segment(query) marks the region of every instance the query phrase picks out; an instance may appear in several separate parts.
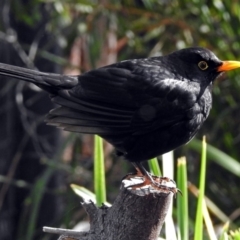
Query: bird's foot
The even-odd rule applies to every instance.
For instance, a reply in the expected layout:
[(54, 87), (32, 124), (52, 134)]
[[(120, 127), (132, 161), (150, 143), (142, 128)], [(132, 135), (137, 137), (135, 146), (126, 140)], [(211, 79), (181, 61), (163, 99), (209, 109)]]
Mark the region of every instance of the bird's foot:
[(125, 176), (123, 179), (125, 187), (131, 190), (136, 190), (149, 188), (149, 187), (153, 190), (158, 191), (160, 190), (166, 192), (171, 192), (175, 194), (179, 192), (181, 193), (179, 189), (176, 188), (176, 183), (172, 179), (165, 177), (161, 177), (155, 176), (151, 174), (147, 172), (148, 173), (143, 175), (142, 172), (137, 169), (137, 171), (135, 174), (131, 173)]
[(161, 188), (159, 189), (168, 191), (173, 192), (174, 195), (178, 193), (180, 193), (182, 196), (182, 192), (177, 188), (176, 187), (176, 182), (173, 180), (167, 177), (163, 177), (153, 176), (152, 177), (154, 181), (153, 183), (152, 181), (152, 185), (154, 185), (156, 189), (157, 188)]

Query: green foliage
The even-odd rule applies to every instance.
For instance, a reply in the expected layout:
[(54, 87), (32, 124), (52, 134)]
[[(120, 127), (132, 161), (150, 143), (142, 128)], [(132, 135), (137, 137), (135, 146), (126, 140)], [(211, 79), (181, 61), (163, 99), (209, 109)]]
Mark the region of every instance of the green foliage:
[[(214, 161), (218, 164), (220, 165), (231, 173), (236, 175), (236, 176), (240, 177), (240, 163), (235, 159), (228, 155), (222, 151), (210, 145), (209, 145), (207, 150), (208, 158)], [(195, 139), (189, 143), (189, 146), (197, 151), (201, 150), (200, 149), (201, 143), (199, 140)]]
[(179, 227), (178, 239), (184, 240), (188, 240), (189, 238), (189, 223), (188, 204), (188, 190), (187, 183), (188, 185), (187, 174), (186, 159), (187, 158), (183, 157), (179, 159), (178, 158), (177, 178), (177, 186), (180, 190), (182, 194), (181, 195), (183, 196), (177, 196), (177, 219)]
[(201, 166), (200, 173), (200, 184), (198, 200), (197, 211), (195, 225), (195, 231), (194, 240), (202, 240), (203, 238), (203, 201), (205, 193), (205, 189), (206, 173), (206, 141), (204, 137), (202, 148)]
[(94, 183), (94, 187), (96, 196), (96, 200), (97, 206), (101, 206), (102, 204), (106, 202), (106, 195), (105, 176), (105, 168), (104, 164), (103, 147), (103, 142), (101, 138), (95, 135), (94, 140)]
[(229, 236), (228, 234), (228, 239), (231, 240), (240, 240), (240, 229), (234, 231), (230, 231)]
[(150, 171), (153, 175), (160, 176), (162, 175), (160, 169), (157, 158), (155, 158), (150, 160), (149, 159), (148, 163)]

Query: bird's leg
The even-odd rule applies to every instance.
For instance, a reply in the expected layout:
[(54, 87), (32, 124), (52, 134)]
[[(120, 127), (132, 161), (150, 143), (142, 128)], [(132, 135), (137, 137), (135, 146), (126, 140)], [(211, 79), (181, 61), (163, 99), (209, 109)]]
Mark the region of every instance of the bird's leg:
[(151, 174), (144, 168), (140, 162), (132, 162), (133, 165), (137, 171), (137, 175), (144, 178), (144, 180), (143, 184), (145, 185), (150, 184), (150, 185), (155, 183), (156, 184)]
[(143, 179), (143, 182), (141, 183), (136, 184), (130, 187), (139, 188), (140, 188), (147, 185), (155, 185), (153, 186), (158, 187), (159, 185), (154, 179), (152, 175), (144, 168), (140, 162), (132, 162), (132, 163), (136, 170), (136, 173), (134, 174), (131, 173), (124, 177), (124, 179), (128, 179), (129, 180), (134, 177), (139, 177)]

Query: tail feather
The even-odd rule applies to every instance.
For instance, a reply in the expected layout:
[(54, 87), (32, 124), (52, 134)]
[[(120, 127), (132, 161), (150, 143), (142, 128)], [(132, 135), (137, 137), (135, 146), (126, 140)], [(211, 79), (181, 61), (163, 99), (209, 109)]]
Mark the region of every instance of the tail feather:
[(78, 81), (78, 77), (76, 76), (71, 76), (56, 74), (49, 73), (45, 73), (38, 71), (14, 66), (6, 64), (0, 63), (0, 75), (10, 77), (33, 83), (47, 91), (51, 93), (52, 93), (57, 90), (62, 89), (69, 89), (77, 85)]

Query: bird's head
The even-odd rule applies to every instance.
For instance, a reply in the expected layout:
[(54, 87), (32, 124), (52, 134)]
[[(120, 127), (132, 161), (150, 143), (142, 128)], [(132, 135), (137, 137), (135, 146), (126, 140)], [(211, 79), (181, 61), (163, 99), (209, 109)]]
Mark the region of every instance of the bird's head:
[(208, 85), (212, 83), (221, 73), (240, 67), (240, 61), (222, 61), (216, 57), (214, 53), (207, 49), (198, 47), (193, 48), (188, 48), (184, 49), (174, 52), (168, 56), (173, 63), (173, 67), (178, 69), (178, 73), (183, 77), (189, 79), (189, 80), (198, 82), (202, 85)]

